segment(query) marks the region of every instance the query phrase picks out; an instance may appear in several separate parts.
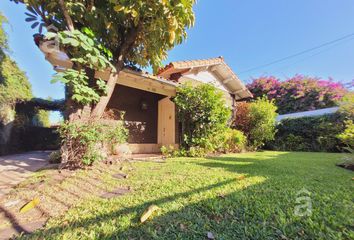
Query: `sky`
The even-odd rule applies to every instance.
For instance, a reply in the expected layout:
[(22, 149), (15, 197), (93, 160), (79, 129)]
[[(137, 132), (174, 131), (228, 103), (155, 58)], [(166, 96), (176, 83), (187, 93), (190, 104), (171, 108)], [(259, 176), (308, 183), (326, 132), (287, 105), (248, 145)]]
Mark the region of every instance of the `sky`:
[[(242, 81), (249, 83), (254, 77), (273, 75), (283, 79), (299, 74), (324, 78), (332, 77), (335, 81), (348, 82), (354, 79), (354, 5), (354, 0), (233, 0), (198, 0), (194, 8), (196, 17), (195, 26), (188, 31), (188, 39), (182, 44), (170, 51), (166, 63), (173, 61), (200, 59), (222, 56)], [(32, 35), (35, 33), (25, 21), (25, 8), (7, 0), (0, 0), (0, 11), (9, 19), (9, 24), (6, 28), (9, 38), (9, 44), (12, 51), (11, 56), (26, 73), (32, 85), (35, 96), (45, 98), (50, 97), (54, 99), (63, 98), (65, 89), (59, 84), (51, 84), (50, 81), (54, 71), (34, 43)], [(353, 34), (349, 37), (326, 46), (269, 66), (259, 67), (275, 61), (341, 38)], [(251, 71), (246, 70), (257, 68)]]

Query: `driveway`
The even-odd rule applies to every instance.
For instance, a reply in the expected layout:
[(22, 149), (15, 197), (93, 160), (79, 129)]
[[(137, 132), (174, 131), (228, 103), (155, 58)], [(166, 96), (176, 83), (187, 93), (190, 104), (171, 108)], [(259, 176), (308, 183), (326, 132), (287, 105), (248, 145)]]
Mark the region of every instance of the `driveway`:
[(9, 155), (0, 157), (0, 198), (11, 190), (11, 188), (15, 186), (19, 183), (24, 180), (28, 177), (34, 172), (44, 167), (49, 164), (48, 159), (49, 161), (49, 155), (52, 151), (31, 151), (33, 152), (28, 152), (20, 154)]

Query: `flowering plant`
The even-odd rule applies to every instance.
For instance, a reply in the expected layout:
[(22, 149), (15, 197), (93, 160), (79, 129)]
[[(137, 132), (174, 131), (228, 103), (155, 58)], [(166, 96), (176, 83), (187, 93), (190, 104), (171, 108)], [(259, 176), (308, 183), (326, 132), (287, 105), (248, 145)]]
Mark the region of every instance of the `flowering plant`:
[(296, 75), (283, 81), (273, 76), (265, 76), (254, 79), (252, 83), (247, 85), (248, 89), (252, 92), (255, 98), (265, 96), (270, 100), (274, 99), (278, 109), (278, 113), (283, 114), (287, 113), (311, 110), (337, 106), (339, 102), (348, 91), (341, 83), (333, 81), (333, 79), (324, 80), (319, 78), (300, 75)]

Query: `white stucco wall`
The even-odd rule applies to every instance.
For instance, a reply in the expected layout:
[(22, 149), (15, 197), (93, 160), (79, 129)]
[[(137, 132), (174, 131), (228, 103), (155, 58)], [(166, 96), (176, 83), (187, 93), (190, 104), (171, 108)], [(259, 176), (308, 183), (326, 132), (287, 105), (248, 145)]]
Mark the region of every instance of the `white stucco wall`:
[(214, 75), (207, 71), (203, 71), (196, 74), (188, 74), (183, 76), (182, 78), (192, 79), (195, 80), (200, 81), (204, 83), (211, 83), (215, 85), (218, 88), (222, 90), (227, 92), (227, 90), (225, 88)]

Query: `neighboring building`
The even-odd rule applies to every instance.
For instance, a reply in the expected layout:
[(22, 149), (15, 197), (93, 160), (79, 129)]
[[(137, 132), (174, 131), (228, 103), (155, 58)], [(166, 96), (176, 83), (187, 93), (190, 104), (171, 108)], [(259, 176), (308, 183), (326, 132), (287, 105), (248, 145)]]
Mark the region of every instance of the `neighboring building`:
[[(172, 62), (163, 69), (160, 70), (157, 76), (132, 70), (127, 68), (120, 72), (116, 87), (106, 109), (115, 112), (125, 111), (124, 119), (129, 129), (129, 136), (128, 141), (130, 149), (133, 153), (148, 153), (159, 152), (162, 145), (177, 145), (179, 141), (179, 130), (176, 115), (175, 105), (170, 99), (176, 95), (176, 88), (179, 84), (189, 81), (194, 84), (213, 83), (224, 92), (230, 106), (233, 106), (234, 101), (252, 97), (252, 95), (231, 69), (224, 61), (222, 57), (209, 59), (189, 61)], [(55, 71), (61, 71), (64, 69), (73, 67), (70, 60), (65, 53), (49, 51), (40, 44), (39, 45), (40, 49), (44, 52), (46, 58), (54, 67)], [(109, 70), (102, 72), (96, 72), (95, 77), (108, 80), (109, 74)]]

